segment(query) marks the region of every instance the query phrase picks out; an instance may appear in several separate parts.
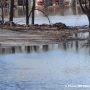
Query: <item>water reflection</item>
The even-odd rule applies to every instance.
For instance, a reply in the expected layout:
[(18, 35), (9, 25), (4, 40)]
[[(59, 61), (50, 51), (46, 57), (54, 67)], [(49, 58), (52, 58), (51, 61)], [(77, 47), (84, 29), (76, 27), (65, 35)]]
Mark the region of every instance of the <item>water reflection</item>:
[(49, 46), (51, 45), (33, 45), (29, 46), (10, 46), (4, 47), (0, 47), (0, 54), (8, 54), (13, 53), (11, 54), (18, 53), (25, 53), (38, 52), (44, 51), (45, 52), (49, 50)]
[[(37, 53), (42, 52), (46, 52), (58, 49), (61, 49), (65, 51), (72, 50), (74, 49), (77, 53), (81, 48), (82, 46), (83, 49), (87, 47), (88, 50), (89, 46), (86, 46), (90, 44), (90, 41), (79, 41), (75, 40), (77, 41), (64, 42), (59, 44), (55, 44), (43, 45), (38, 45), (24, 46), (7, 46), (3, 47), (5, 46), (0, 46), (0, 54), (9, 54), (22, 53), (31, 53), (36, 52)], [(77, 38), (77, 35), (76, 36)]]

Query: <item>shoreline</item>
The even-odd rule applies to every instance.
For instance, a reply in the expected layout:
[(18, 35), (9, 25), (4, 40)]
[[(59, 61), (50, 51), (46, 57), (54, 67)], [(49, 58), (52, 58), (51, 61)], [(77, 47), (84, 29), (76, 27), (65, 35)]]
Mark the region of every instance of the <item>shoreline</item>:
[(23, 45), (38, 44), (50, 44), (55, 43), (66, 42), (70, 41), (83, 40), (87, 40), (87, 38), (73, 37), (74, 34), (82, 33), (86, 32), (90, 32), (90, 29), (89, 28), (85, 29), (70, 28), (64, 24), (62, 23), (56, 23), (52, 25), (45, 24), (39, 25), (22, 25), (16, 24), (12, 22), (13, 23), (8, 23), (8, 22), (3, 25), (0, 25), (0, 45), (7, 45), (5, 46), (10, 45)]

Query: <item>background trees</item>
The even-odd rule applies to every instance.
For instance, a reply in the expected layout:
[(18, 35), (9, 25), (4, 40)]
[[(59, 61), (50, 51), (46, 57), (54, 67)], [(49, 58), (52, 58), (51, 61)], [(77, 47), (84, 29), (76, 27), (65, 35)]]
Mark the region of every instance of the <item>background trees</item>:
[[(32, 24), (34, 24), (35, 15), (34, 10), (35, 12), (35, 0), (33, 0), (33, 3), (31, 11), (29, 11), (29, 6), (28, 8), (29, 4), (28, 5), (29, 1), (27, 0), (26, 1), (26, 5), (25, 3), (26, 9), (26, 25), (30, 24), (29, 23), (29, 19), (30, 15), (28, 15), (32, 13)], [(29, 12), (30, 12), (30, 13), (29, 14)]]
[(89, 28), (90, 26), (90, 0), (79, 0), (80, 6), (83, 12), (87, 15), (89, 22)]
[[(10, 8), (9, 21), (12, 22), (13, 22), (14, 12), (15, 5), (14, 4), (14, 0), (10, 0)], [(25, 7), (26, 14), (26, 25), (29, 25), (29, 0), (24, 0), (26, 1), (23, 0), (23, 1), (25, 4), (26, 9)], [(33, 4), (31, 12), (32, 12), (32, 24), (34, 24), (34, 16), (35, 4), (35, 0), (33, 0)]]

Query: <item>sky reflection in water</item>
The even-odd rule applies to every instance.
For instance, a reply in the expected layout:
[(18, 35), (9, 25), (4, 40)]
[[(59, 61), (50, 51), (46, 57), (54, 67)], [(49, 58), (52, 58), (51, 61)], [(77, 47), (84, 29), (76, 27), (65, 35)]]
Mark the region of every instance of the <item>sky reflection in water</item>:
[[(0, 59), (0, 89), (3, 90), (42, 90), (77, 90), (77, 88), (73, 88), (65, 87), (65, 85), (70, 85), (68, 84), (76, 85), (81, 84), (89, 85), (90, 83), (90, 48), (89, 46), (87, 47), (83, 45), (83, 44), (87, 42), (73, 42), (57, 44), (44, 45), (40, 45), (24, 47), (17, 46), (15, 47), (4, 47), (0, 48), (0, 54), (1, 52)], [(85, 88), (78, 88), (78, 90), (84, 90)], [(90, 88), (86, 88), (88, 90), (90, 89)], [(3, 50), (4, 48), (4, 52)], [(5, 88), (6, 86), (6, 89)]]

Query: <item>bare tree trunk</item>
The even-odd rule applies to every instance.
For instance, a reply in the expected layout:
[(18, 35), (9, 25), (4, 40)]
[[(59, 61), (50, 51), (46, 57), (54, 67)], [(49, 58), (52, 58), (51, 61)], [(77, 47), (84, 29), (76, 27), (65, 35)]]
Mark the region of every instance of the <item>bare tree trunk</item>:
[(26, 25), (30, 24), (29, 23), (29, 11), (28, 2), (29, 4), (28, 0), (26, 0)]
[(23, 0), (23, 13), (25, 13), (25, 0)]
[(76, 4), (76, 0), (72, 0), (72, 4), (71, 4), (73, 12), (73, 14), (77, 15), (76, 14), (76, 7), (77, 9)]
[(35, 9), (35, 0), (33, 0), (33, 4), (32, 11), (32, 24), (34, 24), (35, 16), (35, 11), (34, 13)]
[(76, 7), (76, 0), (72, 0), (72, 7)]
[(13, 21), (14, 9), (13, 11), (14, 7), (14, 0), (11, 0), (10, 3), (10, 14), (9, 21)]
[(4, 23), (4, 14), (3, 7), (3, 3), (1, 1), (1, 7), (2, 13), (1, 18), (2, 16), (2, 23)]
[(84, 7), (83, 8), (82, 0), (79, 0), (79, 3), (81, 8), (84, 14), (85, 13), (86, 15), (86, 11)]
[[(82, 0), (79, 0), (80, 6), (84, 14), (86, 14), (88, 18), (89, 24), (89, 28), (90, 26), (90, 0), (83, 0), (83, 3)], [(84, 5), (83, 6), (83, 4), (84, 4)]]
[(14, 13), (14, 0), (11, 0), (10, 3), (10, 15), (9, 20), (10, 22), (13, 21)]
[(89, 23), (89, 28), (90, 26), (90, 15), (86, 16), (88, 17)]

